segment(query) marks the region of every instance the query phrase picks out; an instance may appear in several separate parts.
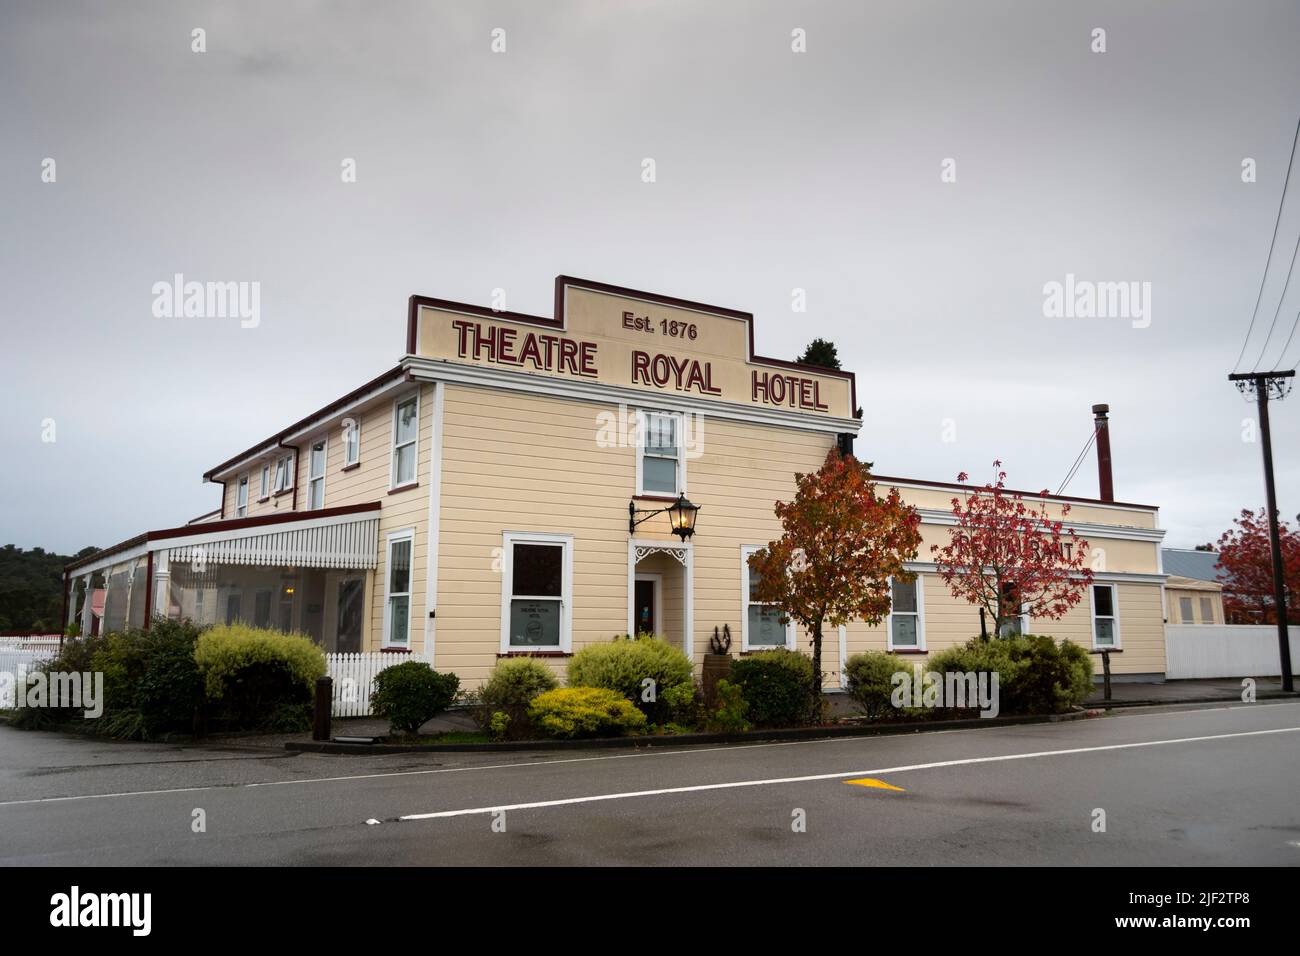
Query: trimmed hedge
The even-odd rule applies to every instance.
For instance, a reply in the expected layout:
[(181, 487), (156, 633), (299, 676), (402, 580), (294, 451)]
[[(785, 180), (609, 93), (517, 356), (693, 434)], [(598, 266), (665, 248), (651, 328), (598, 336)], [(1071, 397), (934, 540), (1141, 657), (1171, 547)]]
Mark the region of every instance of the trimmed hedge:
[(522, 739), (531, 735), (532, 729), (528, 711), (532, 702), (539, 694), (558, 688), (559, 682), (549, 666), (534, 658), (521, 657), (503, 659), (496, 664), (488, 679), (476, 693), (477, 706), (474, 712), (476, 722), (496, 739)]
[(1093, 691), (1093, 664), (1086, 649), (1067, 640), (1059, 642), (1047, 635), (1021, 635), (985, 640), (977, 637), (962, 645), (931, 655), (925, 667), (926, 671), (990, 673), (998, 673), (1000, 712), (1017, 714), (1065, 712), (1082, 703)]
[(327, 673), (324, 653), (308, 637), (240, 624), (213, 627), (200, 634), (195, 646), (195, 659), (204, 678), (205, 690), (216, 719), (231, 729), (255, 728), (290, 732), (310, 727), (312, 697), (316, 680)]
[(813, 680), (812, 661), (802, 653), (783, 648), (754, 653), (737, 659), (731, 666), (729, 681), (740, 688), (748, 707), (746, 717), (758, 726), (789, 726), (807, 723), (811, 709), (810, 690)]
[[(638, 707), (651, 723), (663, 723), (672, 718), (672, 708), (665, 698), (667, 691), (681, 684), (693, 684), (693, 664), (685, 653), (660, 638), (640, 636), (634, 639), (618, 638), (608, 643), (591, 645), (580, 650), (570, 659), (567, 669), (568, 682), (571, 687), (589, 687), (613, 690)], [(646, 680), (653, 681), (654, 699), (648, 701)]]
[(371, 710), (375, 716), (388, 720), (393, 733), (416, 734), (421, 726), (445, 710), (454, 702), (459, 686), (459, 677), (452, 673), (440, 673), (433, 670), (430, 665), (422, 661), (408, 661), (384, 669), (374, 677), (374, 689), (371, 695)]
[(529, 709), (530, 718), (535, 728), (545, 736), (563, 738), (620, 736), (639, 733), (645, 730), (647, 723), (645, 715), (616, 691), (604, 688), (586, 687), (569, 687), (548, 691), (535, 698)]
[(866, 716), (874, 720), (892, 711), (893, 675), (900, 671), (911, 673), (911, 665), (898, 655), (877, 651), (869, 651), (850, 656), (845, 664), (846, 691)]

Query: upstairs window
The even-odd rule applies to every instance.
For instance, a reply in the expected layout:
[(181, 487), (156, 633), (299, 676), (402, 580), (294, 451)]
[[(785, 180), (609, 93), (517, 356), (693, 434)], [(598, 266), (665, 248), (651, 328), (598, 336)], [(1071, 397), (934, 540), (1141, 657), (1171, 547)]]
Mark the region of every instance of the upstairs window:
[(247, 515), (248, 501), (248, 488), (249, 480), (247, 474), (240, 477), (237, 487), (236, 503), (235, 508), (235, 518), (242, 518)]
[(1194, 623), (1193, 601), (1191, 597), (1187, 596), (1179, 597), (1179, 606), (1181, 623), (1188, 624)]
[(276, 461), (273, 492), (278, 493), (286, 491), (293, 487), (293, 460), (292, 455), (285, 455)]
[(675, 496), (684, 491), (681, 455), (681, 417), (675, 414), (655, 412), (640, 412), (638, 462), (638, 481), (637, 494)]
[(264, 465), (261, 469), (259, 498), (264, 499), (269, 496), (270, 484), (270, 465)]
[(308, 510), (321, 509), (324, 505), (326, 452), (326, 442), (322, 440), (312, 444), (309, 459)]
[(345, 423), (343, 429), (343, 466), (347, 467), (357, 464), (359, 460), (360, 422), (349, 418)]
[(396, 404), (394, 410), (391, 487), (395, 488), (416, 483), (416, 469), (418, 425), (418, 397), (414, 396)]
[(1213, 605), (1211, 598), (1207, 597), (1201, 597), (1199, 602), (1201, 614), (1202, 623), (1207, 624), (1214, 624)]

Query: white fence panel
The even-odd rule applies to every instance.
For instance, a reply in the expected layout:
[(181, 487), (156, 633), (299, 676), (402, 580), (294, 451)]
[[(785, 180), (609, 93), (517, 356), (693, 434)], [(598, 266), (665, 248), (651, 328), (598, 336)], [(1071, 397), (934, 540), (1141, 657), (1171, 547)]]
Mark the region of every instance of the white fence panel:
[[(1276, 626), (1271, 625), (1165, 625), (1166, 658), (1166, 677), (1172, 679), (1280, 676), (1281, 670)], [(1293, 672), (1300, 668), (1300, 658), (1296, 655), (1300, 647), (1300, 627), (1289, 627), (1289, 643)]]
[(402, 654), (371, 652), (354, 653), (330, 653), (326, 655), (328, 674), (333, 680), (333, 695), (332, 712), (334, 717), (357, 717), (370, 715), (370, 696), (375, 675), (387, 667), (413, 660), (429, 663), (426, 656), (418, 654)]

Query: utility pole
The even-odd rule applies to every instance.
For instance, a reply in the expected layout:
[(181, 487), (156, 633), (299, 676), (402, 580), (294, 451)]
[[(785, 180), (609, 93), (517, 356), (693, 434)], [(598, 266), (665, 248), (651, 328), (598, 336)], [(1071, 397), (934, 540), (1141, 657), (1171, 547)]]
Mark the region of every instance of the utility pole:
[(1290, 692), (1294, 690), (1288, 636), (1286, 599), (1275, 488), (1268, 410), (1270, 392), (1274, 392), (1279, 401), (1289, 391), (1291, 383), (1282, 381), (1295, 377), (1295, 369), (1256, 373), (1235, 373), (1228, 376), (1243, 394), (1254, 391), (1258, 409), (1265, 478), (1270, 541), (1273, 568), (1274, 592), (1283, 692)]

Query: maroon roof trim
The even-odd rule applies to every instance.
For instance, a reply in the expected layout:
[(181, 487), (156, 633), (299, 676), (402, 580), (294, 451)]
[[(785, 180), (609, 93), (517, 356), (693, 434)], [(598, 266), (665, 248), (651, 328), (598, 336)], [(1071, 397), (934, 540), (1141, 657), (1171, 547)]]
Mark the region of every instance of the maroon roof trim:
[(314, 421), (329, 415), (368, 392), (392, 380), (407, 375), (401, 365), (385, 372), (336, 400), (294, 423), (276, 434), (221, 463), (204, 473), (203, 478), (206, 482), (214, 480), (212, 476), (270, 446), (282, 443), (284, 438), (309, 425)]
[[(1037, 491), (1025, 491), (1007, 488), (1003, 490), (1009, 494), (1102, 506), (1115, 506), (1157, 511), (1159, 506), (1118, 501), (1109, 501), (1093, 498), (1059, 495)], [(969, 492), (982, 489), (983, 485), (953, 483), (915, 478), (877, 475), (872, 474), (872, 480), (881, 483), (896, 482)]]
[(303, 512), (288, 512), (277, 514), (208, 522), (198, 526), (189, 525), (150, 531), (94, 553), (65, 566), (65, 572), (70, 572), (79, 567), (108, 555), (150, 542), (213, 532), (268, 526), (306, 520), (368, 512), (379, 512), (382, 504), (378, 501)]
[(850, 385), (850, 417), (854, 416), (858, 407), (856, 395), (856, 377), (853, 372), (776, 359), (757, 354), (754, 345), (754, 322), (752, 313), (564, 275), (555, 279), (554, 316), (547, 318), (506, 311), (495, 311), (489, 308), (419, 295), (411, 295), (408, 309), (407, 354), (415, 354), (418, 343), (418, 313), (421, 306), (467, 313), (486, 318), (559, 329), (564, 327), (565, 289), (570, 286), (612, 295), (641, 299), (670, 307), (700, 311), (745, 321), (748, 333), (748, 362), (846, 379)]

